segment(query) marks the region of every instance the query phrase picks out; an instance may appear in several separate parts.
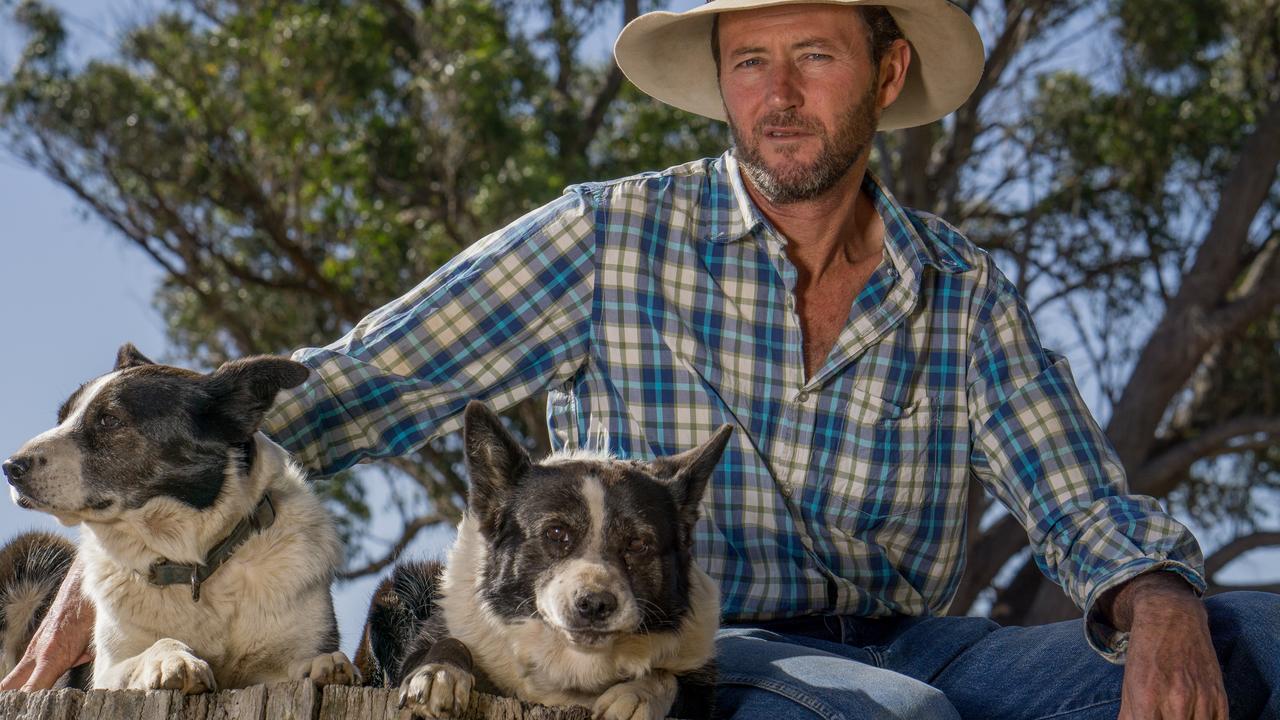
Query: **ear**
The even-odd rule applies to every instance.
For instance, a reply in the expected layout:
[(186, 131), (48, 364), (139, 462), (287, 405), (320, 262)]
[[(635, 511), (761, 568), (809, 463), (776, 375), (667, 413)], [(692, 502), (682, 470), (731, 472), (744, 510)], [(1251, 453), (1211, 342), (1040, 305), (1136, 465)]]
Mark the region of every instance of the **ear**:
[(497, 511), (505, 498), (531, 466), (531, 461), (527, 452), (502, 424), (501, 419), (482, 402), (473, 400), (467, 406), (464, 413), (464, 445), (470, 481), (468, 509), (480, 522), (482, 532), (488, 537), (496, 527)]
[(682, 525), (691, 529), (699, 517), (699, 505), (711, 476), (723, 453), (732, 434), (733, 425), (723, 423), (712, 436), (698, 447), (676, 455), (655, 459), (649, 463), (649, 470), (660, 479), (666, 481), (676, 503)]
[(288, 359), (269, 356), (256, 356), (226, 363), (208, 376), (206, 387), (210, 400), (210, 413), (224, 429), (225, 436), (232, 442), (243, 442), (251, 438), (272, 405), (279, 390), (296, 387), (306, 380), (310, 372), (306, 366)]
[(131, 343), (125, 343), (119, 348), (113, 370), (116, 371), (139, 366), (156, 364), (146, 357)]

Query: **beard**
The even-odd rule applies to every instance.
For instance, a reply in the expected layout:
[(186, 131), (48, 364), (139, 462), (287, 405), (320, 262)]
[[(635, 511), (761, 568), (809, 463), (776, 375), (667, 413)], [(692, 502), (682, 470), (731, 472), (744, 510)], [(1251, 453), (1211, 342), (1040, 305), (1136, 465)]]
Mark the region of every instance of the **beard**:
[[(819, 121), (791, 111), (769, 113), (758, 120), (747, 137), (739, 126), (729, 122), (735, 151), (740, 166), (755, 188), (772, 204), (779, 205), (812, 200), (823, 195), (837, 184), (870, 146), (878, 124), (877, 88), (873, 81), (856, 101), (851, 104), (838, 116), (834, 133), (829, 133)], [(785, 158), (780, 167), (769, 168), (760, 150), (760, 143), (767, 126), (794, 128), (814, 135), (822, 142), (817, 157), (807, 164), (795, 161), (799, 143), (780, 144), (777, 151)]]

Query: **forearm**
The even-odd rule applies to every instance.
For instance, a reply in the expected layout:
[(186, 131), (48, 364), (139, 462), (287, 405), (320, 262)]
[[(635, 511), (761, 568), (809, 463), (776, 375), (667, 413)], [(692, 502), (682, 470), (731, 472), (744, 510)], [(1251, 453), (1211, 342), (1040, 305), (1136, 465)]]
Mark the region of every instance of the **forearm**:
[(586, 359), (595, 279), (593, 240), (594, 216), (580, 196), (566, 196), (482, 240), (401, 297), (363, 319), (346, 337), (326, 347), (300, 350), (293, 357), (313, 370), (306, 384), (280, 394), (262, 429), (314, 474), (331, 474), (364, 460), (403, 455), (435, 436), (459, 429), (465, 403), (476, 397), (501, 410), (569, 378)]

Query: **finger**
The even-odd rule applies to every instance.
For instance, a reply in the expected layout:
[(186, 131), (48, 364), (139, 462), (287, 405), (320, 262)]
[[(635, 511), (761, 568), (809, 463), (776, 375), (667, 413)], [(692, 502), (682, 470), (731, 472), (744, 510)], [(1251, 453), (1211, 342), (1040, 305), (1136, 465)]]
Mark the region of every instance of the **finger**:
[(7, 691), (20, 689), (29, 677), (34, 666), (34, 663), (28, 659), (24, 659), (15, 666), (11, 672), (0, 681), (0, 691)]
[(42, 659), (37, 659), (34, 668), (22, 689), (28, 691), (51, 689), (60, 676), (70, 668), (61, 668), (59, 663), (52, 663)]

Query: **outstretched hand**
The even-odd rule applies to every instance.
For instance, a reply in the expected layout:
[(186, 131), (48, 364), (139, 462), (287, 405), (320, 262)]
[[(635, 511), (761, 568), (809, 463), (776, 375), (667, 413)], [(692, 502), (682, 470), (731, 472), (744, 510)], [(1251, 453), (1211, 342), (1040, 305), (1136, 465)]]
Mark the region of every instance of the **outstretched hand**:
[(1156, 572), (1134, 579), (1120, 590), (1113, 608), (1117, 628), (1130, 631), (1119, 720), (1150, 720), (1175, 718), (1193, 720), (1228, 720), (1228, 706), (1221, 671), (1213, 646), (1204, 605), (1185, 581), (1172, 573)]
[(74, 564), (67, 574), (52, 604), (32, 638), (24, 654), (15, 667), (0, 683), (0, 691), (13, 690), (31, 691), (51, 688), (64, 673), (76, 666), (92, 660), (92, 642), (95, 613), (92, 602), (81, 593), (82, 570)]

